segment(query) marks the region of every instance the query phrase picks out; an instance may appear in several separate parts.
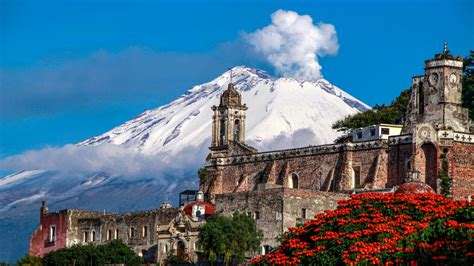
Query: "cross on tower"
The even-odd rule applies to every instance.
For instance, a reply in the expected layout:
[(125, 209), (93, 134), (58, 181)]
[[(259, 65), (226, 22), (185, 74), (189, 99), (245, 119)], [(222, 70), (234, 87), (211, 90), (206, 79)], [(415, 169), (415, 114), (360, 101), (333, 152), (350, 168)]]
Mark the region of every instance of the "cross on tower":
[(448, 45), (447, 41), (444, 41), (444, 45), (443, 52), (444, 54), (448, 54), (449, 52), (448, 47)]

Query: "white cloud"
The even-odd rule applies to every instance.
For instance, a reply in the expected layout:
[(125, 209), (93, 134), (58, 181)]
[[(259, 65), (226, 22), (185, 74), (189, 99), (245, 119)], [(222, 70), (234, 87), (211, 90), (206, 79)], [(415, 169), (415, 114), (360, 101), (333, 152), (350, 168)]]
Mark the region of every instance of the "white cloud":
[[(207, 150), (207, 145), (202, 145), (198, 147), (190, 147), (181, 151), (171, 158), (158, 154), (146, 154), (131, 148), (110, 144), (104, 144), (96, 146), (78, 146), (69, 144), (62, 147), (50, 147), (38, 150), (32, 150), (0, 160), (0, 170), (7, 171), (20, 171), (34, 169), (40, 169), (58, 172), (62, 176), (68, 176), (93, 175), (97, 173), (102, 173), (112, 176), (117, 175), (127, 179), (138, 179), (151, 178), (159, 180), (166, 176), (173, 176), (178, 178), (191, 170), (196, 169), (204, 164), (204, 160)], [(176, 164), (176, 158), (180, 158), (179, 164)]]
[(294, 131), (292, 135), (289, 135), (282, 133), (271, 139), (267, 141), (257, 142), (250, 140), (249, 143), (252, 146), (258, 148), (259, 151), (269, 151), (278, 150), (308, 146), (318, 142), (317, 138), (314, 132), (309, 128), (302, 128)]
[(267, 26), (252, 33), (243, 35), (247, 42), (273, 66), (278, 74), (303, 80), (316, 80), (322, 77), (321, 70), (321, 66), (318, 61), (318, 56), (331, 55), (337, 54), (339, 47), (336, 30), (334, 26), (330, 24), (326, 24), (321, 22), (315, 25), (311, 17), (307, 15), (299, 15), (298, 13), (291, 11), (278, 10), (272, 14), (272, 23)]

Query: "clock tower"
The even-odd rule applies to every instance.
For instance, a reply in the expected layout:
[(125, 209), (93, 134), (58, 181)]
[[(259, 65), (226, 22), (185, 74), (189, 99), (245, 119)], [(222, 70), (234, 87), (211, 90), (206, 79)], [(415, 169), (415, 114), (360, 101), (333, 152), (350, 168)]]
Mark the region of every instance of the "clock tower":
[(428, 136), (435, 136), (437, 130), (450, 130), (458, 132), (469, 132), (469, 119), (467, 109), (462, 107), (462, 87), (461, 82), (463, 63), (463, 57), (454, 57), (449, 51), (445, 41), (443, 53), (435, 55), (435, 58), (425, 61), (425, 74), (422, 76), (415, 76), (412, 80), (412, 96), (406, 121), (404, 131), (407, 133), (414, 133), (421, 130), (415, 137), (420, 138), (427, 138), (431, 141), (435, 141)]

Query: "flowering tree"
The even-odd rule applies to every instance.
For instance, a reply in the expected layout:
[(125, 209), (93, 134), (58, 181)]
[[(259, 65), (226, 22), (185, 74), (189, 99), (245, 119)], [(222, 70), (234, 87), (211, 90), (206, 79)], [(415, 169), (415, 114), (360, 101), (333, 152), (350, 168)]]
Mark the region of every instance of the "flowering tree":
[(474, 203), (449, 199), (437, 194), (428, 193), (407, 195), (390, 193), (386, 194), (364, 194), (352, 195), (350, 200), (340, 201), (337, 209), (316, 215), (314, 220), (308, 221), (304, 225), (294, 228), (290, 228), (281, 239), (281, 245), (273, 252), (252, 260), (251, 263), (258, 265), (339, 265), (343, 264), (350, 265), (398, 265), (402, 264), (421, 265), (437, 264), (466, 265), (474, 265)]

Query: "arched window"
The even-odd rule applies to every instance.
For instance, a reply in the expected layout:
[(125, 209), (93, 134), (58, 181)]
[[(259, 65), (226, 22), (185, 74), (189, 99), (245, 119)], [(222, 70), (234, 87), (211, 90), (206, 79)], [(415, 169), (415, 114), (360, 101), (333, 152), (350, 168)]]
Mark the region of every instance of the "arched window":
[(225, 119), (221, 119), (220, 122), (220, 136), (219, 141), (220, 139), (220, 145), (224, 145), (225, 144), (226, 134), (226, 121)]
[(240, 142), (240, 133), (241, 129), (240, 120), (238, 119), (237, 118), (234, 122), (234, 141), (236, 142)]
[(92, 231), (91, 236), (91, 240), (92, 242), (96, 241), (96, 235), (95, 231)]
[(112, 236), (112, 230), (109, 229), (107, 232), (107, 240), (111, 240)]
[(297, 188), (299, 187), (298, 182), (298, 178), (297, 174), (293, 173), (289, 176), (288, 183), (289, 181), (288, 187), (291, 188)]

